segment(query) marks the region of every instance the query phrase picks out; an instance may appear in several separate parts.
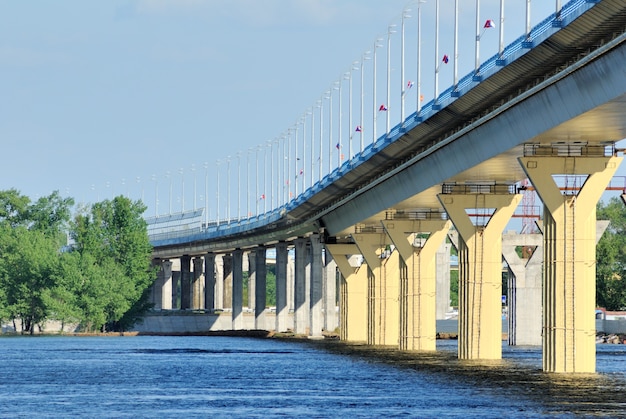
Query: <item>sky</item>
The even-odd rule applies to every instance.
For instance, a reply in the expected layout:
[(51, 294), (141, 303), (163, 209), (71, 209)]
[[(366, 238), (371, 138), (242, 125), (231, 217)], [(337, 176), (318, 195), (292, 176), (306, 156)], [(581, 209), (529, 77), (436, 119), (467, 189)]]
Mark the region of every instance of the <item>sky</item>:
[[(0, 131), (3, 159), (0, 169), (0, 190), (14, 188), (33, 200), (56, 191), (81, 203), (92, 203), (121, 194), (146, 202), (148, 216), (207, 206), (207, 216), (247, 214), (268, 209), (272, 165), (267, 160), (284, 153), (283, 181), (293, 183), (272, 195), (275, 203), (286, 193), (300, 193), (315, 173), (316, 136), (310, 132), (312, 114), (332, 105), (339, 116), (338, 98), (343, 99), (341, 118), (326, 118), (324, 130), (335, 137), (321, 154), (332, 167), (359, 149), (360, 134), (367, 145), (372, 135), (372, 108), (386, 104), (393, 126), (400, 121), (401, 91), (409, 80), (417, 81), (417, 1), (400, 0), (195, 0), (22, 1), (0, 0)], [(422, 4), (421, 90), (426, 102), (453, 83), (453, 62), (443, 65), (439, 58), (446, 54), (453, 58), (454, 1), (441, 0), (438, 50), (435, 54), (435, 0)], [(461, 4), (458, 75), (466, 75), (474, 67), (475, 1), (463, 0)], [(492, 18), (497, 26), (481, 33), (480, 58), (483, 62), (498, 51), (499, 0), (481, 0), (480, 23)], [(507, 0), (505, 8), (505, 45), (524, 33), (526, 0)], [(532, 1), (531, 21), (533, 26), (554, 11), (555, 1)], [(406, 115), (417, 108), (416, 88), (405, 89)], [(404, 81), (400, 56), (402, 16), (405, 9), (405, 51)], [(391, 57), (389, 78), (393, 92), (386, 103), (386, 64), (387, 44)], [(376, 104), (373, 100), (373, 49), (377, 51)], [(365, 120), (360, 121), (361, 68), (363, 72)], [(378, 119), (378, 135), (385, 131), (385, 116)], [(305, 147), (311, 163), (298, 163)], [(357, 134), (354, 128), (362, 123), (365, 129)], [(330, 147), (343, 137), (341, 148)], [(433, 82), (435, 70), (439, 69), (437, 85)]]

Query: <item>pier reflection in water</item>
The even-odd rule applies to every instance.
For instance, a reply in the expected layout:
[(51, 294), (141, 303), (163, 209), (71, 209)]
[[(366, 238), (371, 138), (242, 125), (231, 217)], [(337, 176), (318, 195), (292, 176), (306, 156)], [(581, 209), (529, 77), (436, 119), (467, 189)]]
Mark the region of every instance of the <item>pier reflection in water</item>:
[(0, 351), (4, 359), (0, 366), (0, 418), (37, 417), (229, 418), (250, 417), (517, 417), (592, 416), (617, 417), (626, 413), (626, 345), (598, 345), (598, 374), (580, 375), (556, 375), (541, 372), (541, 349), (503, 346), (504, 361), (486, 363), (459, 361), (456, 356), (456, 341), (438, 341), (437, 353), (409, 353), (361, 345), (349, 345), (336, 341), (307, 341), (221, 337), (22, 337), (0, 338)]

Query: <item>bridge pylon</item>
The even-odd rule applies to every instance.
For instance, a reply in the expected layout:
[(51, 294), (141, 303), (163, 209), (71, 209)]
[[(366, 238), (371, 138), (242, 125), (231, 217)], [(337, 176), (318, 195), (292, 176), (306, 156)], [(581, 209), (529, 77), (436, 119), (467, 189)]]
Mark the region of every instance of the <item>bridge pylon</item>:
[(332, 256), (341, 274), (340, 289), (340, 317), (339, 321), (340, 329), (340, 339), (345, 341), (358, 342), (363, 342), (367, 340), (367, 317), (362, 314), (367, 312), (367, 300), (368, 268), (366, 264), (362, 264), (358, 267), (354, 259), (361, 256), (358, 247), (354, 244), (325, 244), (326, 249)]
[(436, 350), (436, 285), (437, 267), (436, 254), (447, 233), (451, 226), (451, 222), (442, 218), (442, 213), (438, 211), (433, 213), (416, 213), (415, 216), (424, 219), (410, 219), (410, 213), (390, 212), (382, 223), (387, 233), (401, 256), (400, 271), (400, 317), (399, 346), (401, 350), (423, 350), (432, 351)]
[(502, 305), (501, 301), (502, 289), (502, 232), (522, 198), (520, 194), (513, 193), (508, 185), (485, 184), (471, 185), (450, 185), (444, 184), (442, 194), (437, 196), (459, 234), (459, 290), (458, 357), (464, 359), (496, 360), (502, 358)]
[(399, 266), (400, 262), (398, 252), (392, 252), (390, 248), (391, 242), (381, 226), (371, 227), (357, 226), (356, 231), (352, 236), (369, 268), (368, 283), (368, 336), (367, 343), (372, 345), (399, 346)]
[[(622, 157), (604, 156), (604, 147), (583, 147), (577, 150), (561, 150), (550, 146), (537, 148), (532, 155), (519, 158), (519, 162), (531, 181), (544, 205), (544, 265), (543, 314), (543, 370), (547, 372), (566, 373), (594, 373), (596, 368), (595, 337), (595, 311), (596, 229), (596, 204), (621, 162)], [(555, 183), (553, 175), (564, 175), (584, 178), (575, 188), (561, 188)]]

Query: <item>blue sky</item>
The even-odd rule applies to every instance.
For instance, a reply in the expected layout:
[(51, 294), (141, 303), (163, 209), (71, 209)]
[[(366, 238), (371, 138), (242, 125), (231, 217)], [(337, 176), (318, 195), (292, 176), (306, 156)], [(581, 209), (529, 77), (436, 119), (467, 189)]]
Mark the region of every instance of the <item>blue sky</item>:
[[(232, 191), (230, 204), (241, 212), (257, 210), (259, 188), (263, 193), (267, 185), (246, 186), (245, 174), (254, 175), (256, 163), (268, 150), (267, 142), (280, 138), (297, 124), (335, 82), (341, 80), (345, 142), (351, 131), (347, 126), (348, 80), (341, 77), (374, 46), (377, 37), (384, 37), (378, 50), (377, 105), (386, 101), (386, 50), (388, 25), (397, 24), (391, 37), (393, 101), (398, 104), (402, 82), (416, 79), (416, 1), (397, 0), (204, 0), (18, 1), (0, 0), (0, 130), (4, 158), (0, 170), (0, 189), (15, 188), (34, 199), (56, 190), (81, 202), (92, 202), (124, 193), (134, 199), (144, 198), (150, 215), (179, 211), (208, 203), (212, 217), (216, 215), (217, 173), (221, 174), (220, 208), (225, 206), (226, 160), (230, 155), (230, 189), (248, 189), (242, 198)], [(422, 7), (422, 92), (427, 103), (434, 93), (434, 0), (427, 1)], [(462, 0), (459, 76), (467, 73), (474, 67), (474, 2)], [(481, 62), (497, 52), (499, 20), (499, 0), (481, 0), (481, 20), (494, 19), (498, 27), (485, 33), (481, 41)], [(505, 15), (505, 45), (524, 32), (525, 0), (507, 0)], [(453, 1), (441, 0), (439, 56), (453, 53)], [(531, 18), (533, 26), (554, 11), (554, 1), (533, 1)], [(399, 44), (402, 10), (412, 8), (405, 20), (405, 81), (400, 80)], [(366, 121), (371, 112), (371, 60), (364, 63)], [(440, 68), (439, 91), (453, 83), (452, 63)], [(360, 102), (360, 68), (358, 63), (352, 73), (354, 103)], [(418, 103), (415, 91), (406, 93), (407, 115), (414, 111)], [(392, 126), (399, 122), (398, 106), (391, 107)], [(358, 105), (353, 105), (353, 125), (358, 125)], [(336, 110), (338, 93), (333, 91)], [(290, 159), (295, 160), (295, 151), (290, 151)]]

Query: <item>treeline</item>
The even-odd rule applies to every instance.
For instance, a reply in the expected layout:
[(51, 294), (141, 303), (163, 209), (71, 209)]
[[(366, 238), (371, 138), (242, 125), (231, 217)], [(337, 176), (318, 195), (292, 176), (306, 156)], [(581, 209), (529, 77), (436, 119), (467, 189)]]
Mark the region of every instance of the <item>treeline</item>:
[(0, 321), (5, 322), (20, 319), (23, 333), (32, 333), (48, 320), (57, 320), (66, 323), (79, 323), (81, 331), (123, 331), (131, 327), (149, 308), (149, 290), (157, 273), (151, 263), (152, 248), (148, 240), (146, 224), (142, 216), (147, 207), (139, 201), (134, 202), (122, 196), (78, 209), (73, 215), (74, 199), (61, 197), (57, 191), (33, 202), (15, 189), (0, 192)]
[(597, 206), (597, 219), (610, 221), (609, 226), (599, 242), (596, 251), (597, 266), (596, 271), (596, 305), (611, 310), (626, 310), (626, 207), (620, 198), (614, 197), (606, 203), (600, 202)]

